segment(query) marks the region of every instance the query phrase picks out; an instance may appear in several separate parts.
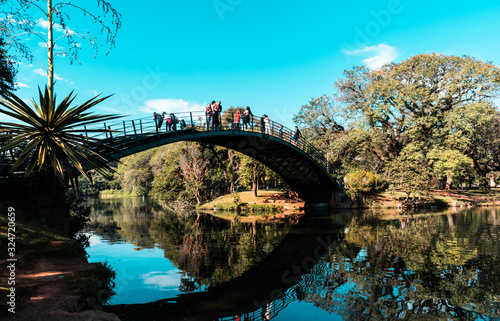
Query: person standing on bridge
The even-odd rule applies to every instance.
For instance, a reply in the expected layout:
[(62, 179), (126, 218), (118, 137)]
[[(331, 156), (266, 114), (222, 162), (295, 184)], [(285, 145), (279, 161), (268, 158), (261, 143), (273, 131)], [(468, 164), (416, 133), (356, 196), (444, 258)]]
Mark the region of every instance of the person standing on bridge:
[(265, 132), (267, 136), (271, 135), (271, 126), (269, 117), (266, 114), (264, 120), (265, 128)]
[(239, 109), (236, 109), (236, 111), (234, 115), (234, 120), (233, 122), (235, 131), (240, 129), (240, 124), (241, 114)]
[(161, 131), (161, 127), (163, 122), (163, 118), (161, 114), (154, 112), (154, 116), (153, 118), (156, 124), (157, 130), (159, 132)]
[(298, 143), (298, 141), (301, 135), (301, 133), (298, 127), (296, 126), (295, 125), (295, 130), (294, 135), (290, 138), (297, 143)]
[(176, 115), (175, 117), (174, 113), (170, 113), (171, 122), (173, 130), (174, 131), (176, 131), (176, 126), (177, 122)]
[(212, 103), (213, 118), (212, 123), (212, 130), (219, 130), (220, 120), (220, 118), (219, 120), (221, 109), (222, 111), (221, 101), (218, 101), (216, 104), (214, 100)]
[(247, 106), (243, 113), (243, 126), (245, 131), (249, 130), (248, 129), (248, 125), (250, 122), (250, 116), (254, 116), (253, 115), (251, 111), (249, 106)]
[(164, 114), (164, 115), (166, 123), (166, 131), (171, 131), (172, 129), (172, 120), (169, 114), (165, 113)]
[(210, 103), (209, 103), (206, 108), (206, 112), (205, 110), (206, 116), (206, 130), (209, 131), (211, 127), (212, 121), (212, 117), (213, 113), (212, 108)]

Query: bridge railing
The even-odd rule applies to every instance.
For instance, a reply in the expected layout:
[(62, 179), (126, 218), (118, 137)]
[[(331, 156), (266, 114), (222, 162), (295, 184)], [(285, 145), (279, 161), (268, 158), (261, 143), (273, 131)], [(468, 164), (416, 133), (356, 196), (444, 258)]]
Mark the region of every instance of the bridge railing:
[[(333, 174), (333, 168), (324, 155), (301, 135), (298, 137), (294, 137), (294, 131), (271, 119), (267, 125), (262, 120), (261, 116), (251, 115), (246, 129), (243, 128), (242, 118), (236, 123), (233, 113), (223, 112), (219, 114), (219, 121), (217, 127), (215, 127), (214, 117), (208, 118), (203, 110), (199, 112), (188, 112), (174, 113), (175, 119), (175, 123), (168, 124), (166, 119), (159, 121), (152, 116), (133, 120), (127, 119), (73, 128), (75, 131), (88, 140), (105, 140), (113, 146), (116, 143), (127, 141), (139, 140), (145, 137), (150, 137), (168, 134), (175, 134), (185, 131), (207, 132), (216, 130), (219, 131), (242, 131), (259, 132), (265, 137), (272, 136), (291, 144), (302, 150), (318, 163), (326, 169), (329, 174)], [(4, 162), (11, 155), (7, 152), (0, 155)]]

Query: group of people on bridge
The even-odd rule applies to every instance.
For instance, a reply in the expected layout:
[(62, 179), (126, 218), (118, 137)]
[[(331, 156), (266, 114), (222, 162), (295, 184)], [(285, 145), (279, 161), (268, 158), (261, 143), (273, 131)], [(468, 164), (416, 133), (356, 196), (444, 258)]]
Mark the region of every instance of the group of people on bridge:
[(180, 130), (183, 130), (186, 126), (185, 120), (184, 119), (180, 117), (176, 117), (174, 113), (167, 114), (166, 112), (161, 113), (154, 112), (153, 119), (155, 120), (156, 124), (157, 131), (160, 132), (162, 127), (163, 122), (165, 121), (166, 125), (166, 131), (176, 131), (177, 129), (177, 124), (179, 124), (180, 128)]
[[(217, 102), (213, 101), (206, 106), (205, 114), (206, 118), (206, 131), (221, 130), (222, 128), (221, 116), (222, 108), (221, 101)], [(238, 130), (248, 130), (251, 122), (251, 116), (253, 116), (249, 106), (244, 109), (237, 108), (232, 115), (231, 129)]]
[[(291, 133), (286, 132), (285, 138), (284, 136), (283, 125), (271, 121), (269, 117), (265, 113), (260, 119), (260, 130), (262, 134), (267, 136), (272, 135), (291, 142), (298, 143), (301, 133), (297, 126), (295, 126), (295, 131)], [(236, 130), (252, 131), (255, 125), (252, 112), (249, 106), (245, 108), (236, 108), (230, 117), (231, 117), (229, 129)], [(209, 131), (222, 130), (222, 108), (221, 101), (214, 101), (208, 103), (205, 110), (206, 122), (206, 130)], [(183, 130), (186, 126), (184, 119), (179, 117), (176, 117), (174, 113), (169, 113), (163, 112), (162, 114), (155, 112), (153, 118), (155, 120), (157, 131), (160, 132), (164, 121), (166, 124), (166, 131), (177, 131), (177, 125), (181, 126), (179, 130)]]

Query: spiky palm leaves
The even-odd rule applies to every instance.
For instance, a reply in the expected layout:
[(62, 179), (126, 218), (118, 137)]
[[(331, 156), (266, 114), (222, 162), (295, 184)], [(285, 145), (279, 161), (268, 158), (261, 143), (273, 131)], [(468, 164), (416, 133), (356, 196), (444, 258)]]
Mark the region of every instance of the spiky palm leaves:
[(50, 100), (47, 88), (43, 94), (39, 88), (39, 104), (31, 99), (34, 109), (30, 107), (22, 100), (12, 93), (4, 94), (0, 102), (0, 112), (16, 119), (22, 123), (0, 122), (0, 135), (6, 140), (0, 149), (0, 153), (8, 150), (21, 149), (11, 171), (26, 163), (25, 174), (27, 176), (34, 172), (49, 169), (63, 177), (65, 173), (71, 178), (73, 168), (77, 169), (85, 178), (90, 179), (87, 173), (90, 168), (104, 174), (111, 168), (106, 164), (111, 160), (105, 155), (98, 153), (99, 147), (107, 147), (98, 139), (87, 137), (88, 133), (102, 132), (106, 129), (91, 129), (85, 130), (84, 126), (122, 117), (118, 115), (94, 115), (88, 110), (109, 97), (99, 98), (95, 97), (78, 106), (72, 106), (75, 97), (72, 92), (57, 105), (55, 96)]

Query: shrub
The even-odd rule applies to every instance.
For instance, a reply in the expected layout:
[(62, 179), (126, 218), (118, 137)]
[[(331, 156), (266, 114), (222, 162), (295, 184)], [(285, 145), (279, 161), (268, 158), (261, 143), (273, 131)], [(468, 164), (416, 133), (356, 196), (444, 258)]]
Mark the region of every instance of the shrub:
[(116, 273), (108, 262), (106, 261), (103, 263), (99, 262), (95, 264), (89, 269), (81, 272), (81, 277), (78, 283), (78, 291), (83, 301), (89, 306), (102, 305), (108, 302), (115, 293), (113, 290), (115, 286), (115, 281)]
[(75, 235), (85, 227), (87, 223), (90, 219), (89, 218), (91, 211), (89, 207), (85, 205), (85, 200), (81, 199), (78, 199), (74, 197), (70, 197), (69, 200), (70, 209), (69, 228), (69, 235), (76, 239)]
[(360, 198), (376, 191), (377, 188), (380, 184), (380, 178), (375, 174), (369, 171), (358, 169), (348, 173), (345, 177), (346, 191), (347, 195), (353, 199)]
[(283, 207), (282, 205), (268, 204), (253, 204), (251, 207), (251, 211), (254, 212), (262, 212), (267, 213), (272, 212), (270, 213), (283, 212)]

